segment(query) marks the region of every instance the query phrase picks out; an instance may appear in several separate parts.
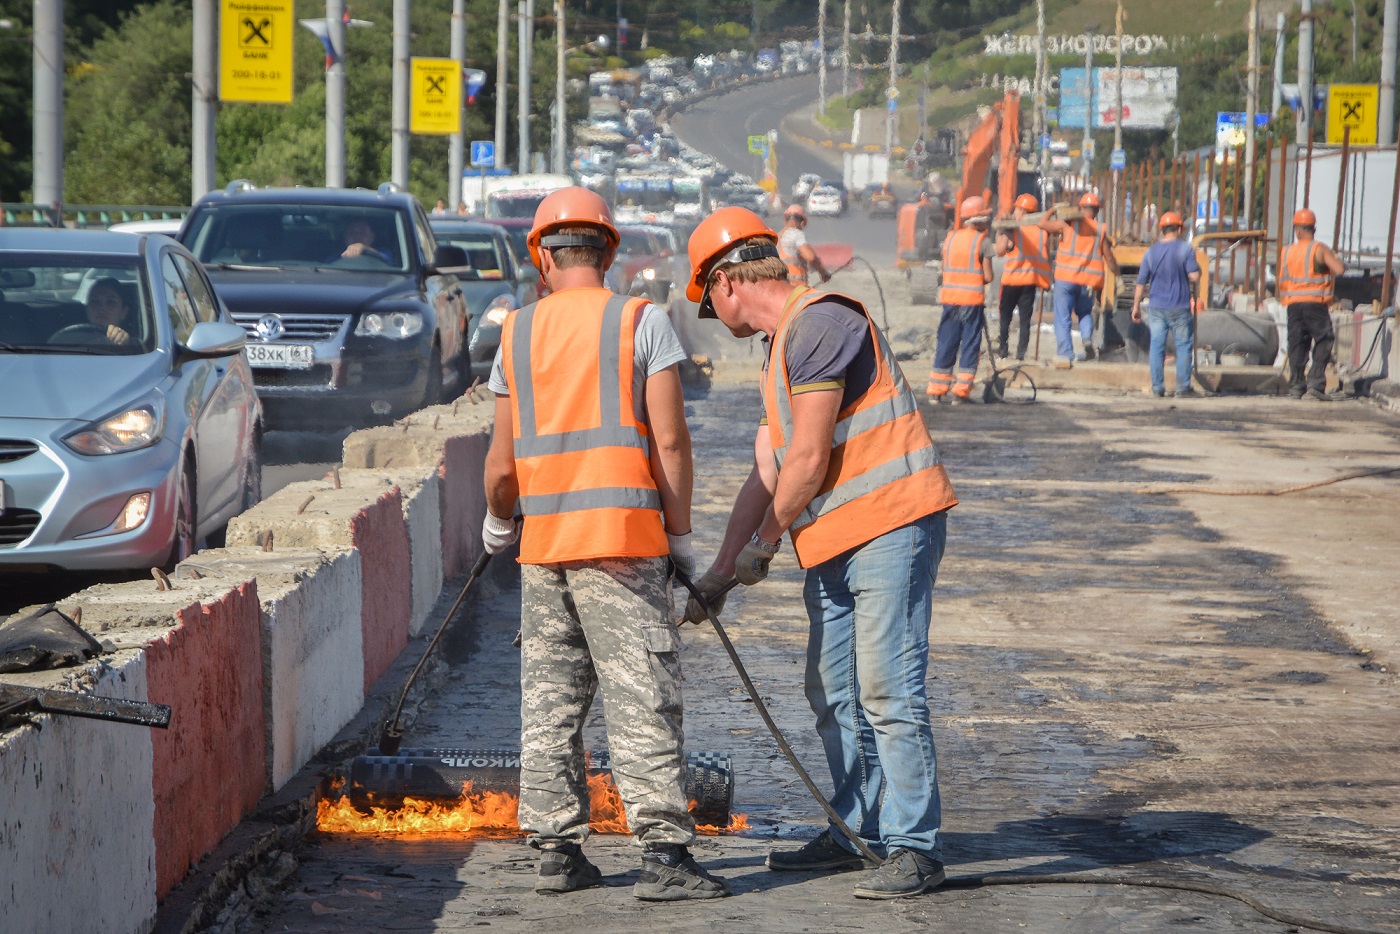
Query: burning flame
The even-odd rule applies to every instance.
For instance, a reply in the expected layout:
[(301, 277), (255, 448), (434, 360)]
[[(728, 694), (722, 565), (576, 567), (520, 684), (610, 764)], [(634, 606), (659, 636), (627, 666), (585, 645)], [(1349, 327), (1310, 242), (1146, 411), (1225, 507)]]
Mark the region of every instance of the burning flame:
[[(330, 833), (423, 834), (448, 833), (474, 833), (485, 836), (506, 836), (520, 833), (517, 819), (518, 797), (511, 793), (490, 791), (474, 793), (471, 782), (466, 782), (460, 799), (446, 804), (440, 802), (405, 797), (401, 807), (393, 810), (373, 806), (367, 815), (350, 802), (349, 797), (336, 794), (343, 789), (337, 783), (330, 796), (321, 798), (317, 807), (317, 829)], [(628, 830), (622, 798), (609, 775), (596, 773), (588, 777), (590, 797), (590, 825), (593, 832), (627, 834)], [(733, 813), (728, 826), (696, 825), (697, 833), (709, 835), (737, 832), (749, 829), (746, 815)]]

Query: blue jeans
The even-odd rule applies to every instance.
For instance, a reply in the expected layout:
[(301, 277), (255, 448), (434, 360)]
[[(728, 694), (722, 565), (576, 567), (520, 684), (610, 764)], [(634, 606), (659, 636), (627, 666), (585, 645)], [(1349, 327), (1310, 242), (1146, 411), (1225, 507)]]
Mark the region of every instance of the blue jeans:
[(1071, 315), (1077, 318), (1084, 348), (1092, 347), (1093, 327), (1093, 294), (1088, 286), (1056, 280), (1053, 284), (1054, 325), (1058, 356), (1068, 360), (1075, 360), (1071, 331)]
[[(881, 856), (899, 846), (938, 857), (941, 810), (926, 688), (933, 587), (946, 540), (946, 512), (940, 512), (897, 529), (808, 570), (804, 595), (811, 624), (805, 680), (806, 694), (815, 716), (835, 789), (830, 803), (843, 820)], [(833, 828), (833, 834), (847, 850), (855, 847)]]
[(933, 369), (951, 373), (956, 363), (958, 370), (975, 374), (980, 359), (981, 331), (985, 321), (985, 306), (944, 304), (938, 329)]
[(1165, 373), (1166, 337), (1169, 329), (1173, 338), (1176, 362), (1176, 391), (1190, 390), (1194, 348), (1194, 317), (1189, 309), (1160, 309), (1149, 306), (1147, 312), (1147, 322), (1150, 330), (1149, 367), (1153, 393), (1163, 393), (1165, 389)]

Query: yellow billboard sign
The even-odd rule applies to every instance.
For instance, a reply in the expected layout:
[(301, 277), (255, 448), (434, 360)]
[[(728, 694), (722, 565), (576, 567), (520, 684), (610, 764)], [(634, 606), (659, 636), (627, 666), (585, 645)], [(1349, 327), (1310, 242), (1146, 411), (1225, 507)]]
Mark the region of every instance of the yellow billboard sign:
[(413, 57), (411, 63), (410, 133), (422, 135), (448, 135), (461, 131), (461, 98), (462, 82), (461, 63), (453, 59)]
[(1339, 145), (1343, 143), (1344, 129), (1350, 127), (1349, 144), (1370, 146), (1376, 144), (1379, 109), (1379, 87), (1374, 84), (1356, 84), (1346, 85), (1332, 84), (1329, 89), (1328, 100), (1326, 143)]
[(223, 0), (221, 9), (220, 69), (219, 96), (222, 101), (245, 102), (290, 103), (293, 97), (293, 54), (295, 23), (293, 16), (293, 0)]

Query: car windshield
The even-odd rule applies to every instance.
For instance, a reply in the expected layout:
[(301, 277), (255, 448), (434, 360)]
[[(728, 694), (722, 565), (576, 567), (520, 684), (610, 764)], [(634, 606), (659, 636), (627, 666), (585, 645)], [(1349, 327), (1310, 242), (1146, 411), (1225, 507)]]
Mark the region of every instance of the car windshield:
[(539, 205), (549, 193), (542, 191), (491, 192), (487, 197), (487, 216), (503, 218), (523, 218), (532, 219)]
[(439, 245), (450, 245), (462, 248), (467, 254), (469, 269), (453, 271), (457, 277), (472, 280), (499, 279), (504, 278), (509, 266), (508, 260), (503, 256), (500, 242), (489, 233), (434, 229), (434, 235)]
[(149, 353), (156, 347), (156, 330), (150, 295), (136, 258), (64, 254), (0, 253), (0, 353), (42, 353), (100, 355), (127, 355)]
[(404, 225), (403, 213), (392, 208), (340, 205), (217, 204), (197, 212), (183, 240), (201, 262), (214, 267), (322, 267), (380, 272), (406, 272), (412, 241)]
[(658, 248), (648, 231), (624, 228), (619, 231), (621, 239), (617, 252), (624, 255), (652, 255), (658, 252)]

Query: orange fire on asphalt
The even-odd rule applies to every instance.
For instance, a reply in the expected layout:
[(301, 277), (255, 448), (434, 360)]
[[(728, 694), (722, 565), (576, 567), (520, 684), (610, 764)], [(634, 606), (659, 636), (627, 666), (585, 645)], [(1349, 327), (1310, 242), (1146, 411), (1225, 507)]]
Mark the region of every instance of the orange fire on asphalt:
[[(470, 781), (464, 785), (462, 797), (451, 804), (405, 797), (401, 807), (391, 810), (375, 807), (365, 814), (345, 796), (328, 796), (318, 802), (317, 829), (329, 833), (408, 834), (472, 833), (484, 836), (506, 836), (520, 833), (517, 818), (518, 798), (514, 794), (492, 791), (474, 792)], [(628, 833), (623, 804), (618, 790), (608, 775), (595, 773), (589, 776), (591, 829), (596, 833)], [(732, 814), (728, 826), (697, 825), (696, 832), (709, 835), (746, 831), (750, 827), (744, 814)]]

